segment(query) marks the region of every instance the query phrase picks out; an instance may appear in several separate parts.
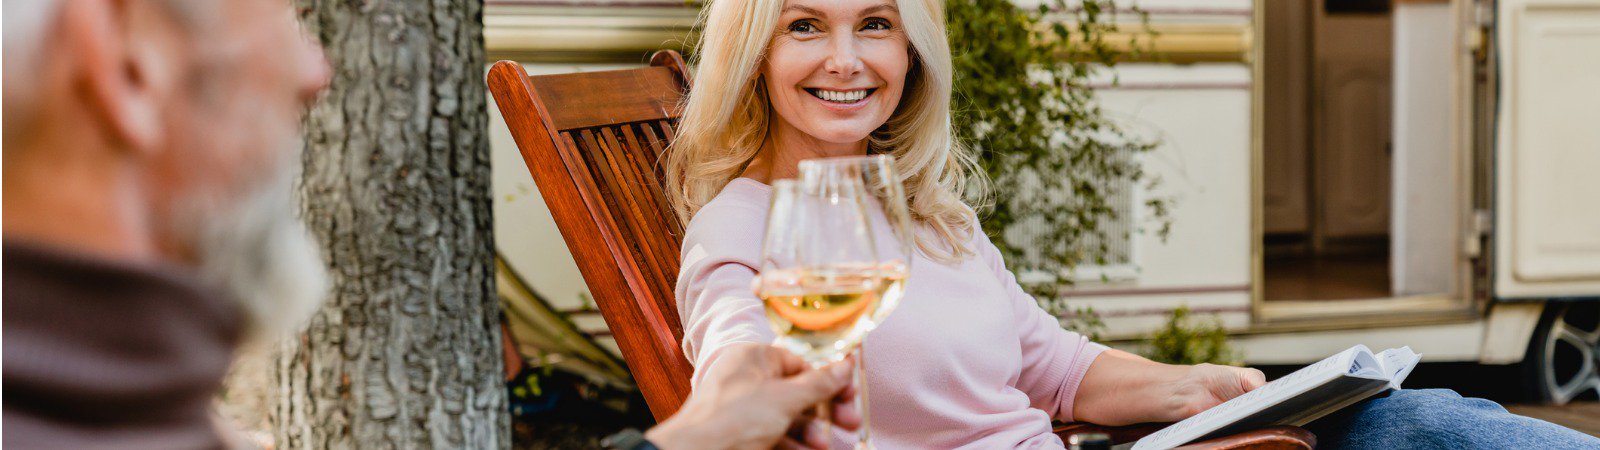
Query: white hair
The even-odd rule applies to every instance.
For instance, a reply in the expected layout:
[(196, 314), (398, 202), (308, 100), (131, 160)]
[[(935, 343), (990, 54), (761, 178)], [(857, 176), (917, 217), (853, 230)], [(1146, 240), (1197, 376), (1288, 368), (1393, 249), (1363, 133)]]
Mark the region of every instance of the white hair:
[(31, 64), (40, 52), (44, 32), (55, 19), (60, 4), (55, 0), (4, 1), (3, 8), (3, 34), (4, 72), (8, 87), (18, 74), (26, 73), (25, 69), (32, 69)]
[[(56, 27), (63, 1), (59, 0), (13, 0), (3, 2), (3, 23), (3, 70), (4, 132), (11, 136), (14, 130), (23, 130), (30, 126), (37, 100), (37, 79), (49, 41), (47, 38)], [(159, 4), (171, 12), (177, 21), (187, 27), (214, 22), (215, 16), (222, 1), (160, 0)]]
[(3, 28), (3, 61), (3, 96), (6, 136), (14, 135), (14, 130), (25, 129), (36, 99), (32, 93), (36, 84), (34, 79), (38, 70), (46, 32), (52, 28), (58, 14), (60, 2), (56, 0), (24, 0), (3, 2), (3, 20), (0, 24)]

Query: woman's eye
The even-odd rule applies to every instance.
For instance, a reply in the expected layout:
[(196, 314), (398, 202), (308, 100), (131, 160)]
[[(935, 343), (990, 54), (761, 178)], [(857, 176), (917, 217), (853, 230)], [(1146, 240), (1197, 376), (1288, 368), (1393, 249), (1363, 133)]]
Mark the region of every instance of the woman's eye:
[(892, 28), (891, 24), (886, 19), (874, 18), (867, 21), (862, 28), (864, 30), (888, 30)]
[(795, 33), (809, 33), (817, 31), (815, 25), (808, 20), (801, 20), (793, 23), (788, 26), (788, 31)]

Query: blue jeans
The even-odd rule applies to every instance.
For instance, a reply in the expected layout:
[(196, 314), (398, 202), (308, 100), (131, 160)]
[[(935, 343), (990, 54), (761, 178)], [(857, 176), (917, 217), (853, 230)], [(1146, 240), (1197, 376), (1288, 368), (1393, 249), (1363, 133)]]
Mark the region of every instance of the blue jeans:
[(1449, 389), (1424, 389), (1393, 391), (1356, 404), (1313, 422), (1304, 427), (1316, 434), (1319, 449), (1339, 450), (1348, 449), (1376, 449), (1387, 450), (1422, 449), (1600, 449), (1600, 439), (1549, 422), (1512, 414), (1496, 403), (1488, 400), (1463, 397)]

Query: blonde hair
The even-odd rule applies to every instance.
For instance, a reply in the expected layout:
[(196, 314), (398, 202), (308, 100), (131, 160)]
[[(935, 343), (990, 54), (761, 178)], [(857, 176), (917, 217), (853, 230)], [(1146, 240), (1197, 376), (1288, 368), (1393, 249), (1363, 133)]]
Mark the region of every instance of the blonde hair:
[[(695, 56), (698, 64), (680, 121), (678, 135), (664, 162), (669, 201), (684, 224), (742, 171), (759, 152), (773, 113), (758, 71), (777, 26), (784, 0), (713, 0), (703, 10), (698, 24), (702, 34)], [(953, 135), (950, 114), (953, 71), (942, 8), (937, 0), (896, 0), (913, 54), (902, 101), (887, 122), (869, 137), (869, 153), (891, 155), (904, 183), (909, 209), (915, 221), (933, 228), (935, 234), (917, 233), (917, 246), (933, 260), (957, 261), (973, 254), (966, 242), (976, 230), (974, 209), (963, 201), (963, 193), (982, 200), (987, 192), (986, 179), (976, 169), (976, 160)]]

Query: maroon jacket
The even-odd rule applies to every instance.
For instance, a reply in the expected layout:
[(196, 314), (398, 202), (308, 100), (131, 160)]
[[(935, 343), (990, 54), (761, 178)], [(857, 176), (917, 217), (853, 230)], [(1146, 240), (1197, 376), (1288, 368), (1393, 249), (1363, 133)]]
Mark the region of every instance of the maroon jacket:
[(210, 404), (231, 362), (232, 350), (241, 337), (242, 321), (235, 305), (198, 281), (192, 270), (174, 266), (144, 266), (102, 259), (61, 249), (7, 241), (3, 245), (3, 378), (3, 446), (8, 449), (216, 449), (225, 446), (211, 419)]

